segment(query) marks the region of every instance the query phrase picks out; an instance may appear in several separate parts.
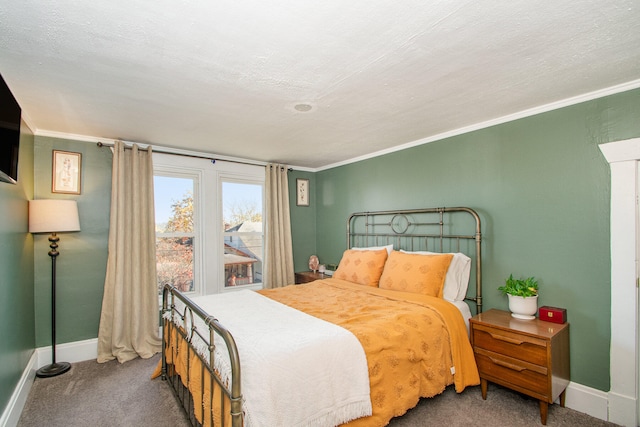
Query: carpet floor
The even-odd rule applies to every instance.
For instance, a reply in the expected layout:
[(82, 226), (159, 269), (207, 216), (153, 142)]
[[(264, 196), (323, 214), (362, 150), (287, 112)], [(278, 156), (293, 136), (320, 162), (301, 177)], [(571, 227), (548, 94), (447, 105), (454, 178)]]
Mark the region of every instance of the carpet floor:
[[(115, 361), (99, 364), (95, 361), (87, 361), (73, 364), (70, 371), (57, 377), (35, 380), (17, 427), (49, 426), (54, 427), (81, 427), (88, 426), (103, 427), (156, 426), (179, 427), (190, 425), (168, 385), (159, 378), (151, 381), (150, 377), (159, 359), (158, 355), (149, 359), (138, 359), (122, 364)], [(482, 400), (479, 387), (470, 387), (458, 395), (451, 385), (441, 394), (433, 398), (421, 400), (418, 405), (403, 416), (392, 420), (389, 427), (432, 426), (460, 427), (465, 426), (516, 427), (541, 426), (538, 401), (490, 383), (487, 400)], [(616, 425), (558, 405), (550, 405), (547, 425), (569, 427), (573, 426), (606, 427)]]

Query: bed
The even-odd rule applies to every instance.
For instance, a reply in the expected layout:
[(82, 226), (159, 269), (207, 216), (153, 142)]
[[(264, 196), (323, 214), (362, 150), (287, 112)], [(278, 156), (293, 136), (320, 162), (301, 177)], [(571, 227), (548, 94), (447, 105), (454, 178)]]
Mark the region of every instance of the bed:
[(468, 336), (468, 320), (472, 313), (467, 301), (476, 314), (482, 311), (481, 240), (480, 218), (473, 209), (462, 207), (353, 213), (347, 220), (347, 247), (333, 276), (316, 282), (258, 291), (243, 290), (191, 299), (167, 284), (163, 291), (163, 331), (162, 376), (169, 383), (193, 425), (214, 426), (272, 426), (315, 425), (382, 426), (416, 405), (420, 398), (436, 396), (452, 383), (458, 393), (468, 386), (479, 384), (479, 378)]

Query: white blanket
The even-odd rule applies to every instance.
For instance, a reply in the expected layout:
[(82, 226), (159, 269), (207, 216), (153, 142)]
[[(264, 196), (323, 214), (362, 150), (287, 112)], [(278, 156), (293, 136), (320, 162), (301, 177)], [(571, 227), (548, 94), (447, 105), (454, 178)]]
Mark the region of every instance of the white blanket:
[[(338, 326), (306, 314), (263, 296), (253, 291), (244, 290), (230, 293), (193, 298), (194, 302), (214, 317), (234, 335), (240, 357), (246, 426), (316, 426), (320, 427), (333, 426), (364, 416), (371, 415), (371, 409), (368, 369), (364, 350), (355, 336), (350, 332)], [(227, 366), (216, 366), (221, 372), (223, 376), (229, 375)], [(216, 351), (227, 351), (221, 347)]]

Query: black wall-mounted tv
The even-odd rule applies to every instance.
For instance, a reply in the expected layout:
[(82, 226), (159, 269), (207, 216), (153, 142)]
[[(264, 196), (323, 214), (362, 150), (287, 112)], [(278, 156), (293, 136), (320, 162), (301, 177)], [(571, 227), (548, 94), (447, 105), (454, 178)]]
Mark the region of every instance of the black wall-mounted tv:
[(0, 181), (8, 182), (13, 184), (17, 183), (18, 173), (18, 165), (21, 117), (21, 109), (1, 75), (0, 76)]

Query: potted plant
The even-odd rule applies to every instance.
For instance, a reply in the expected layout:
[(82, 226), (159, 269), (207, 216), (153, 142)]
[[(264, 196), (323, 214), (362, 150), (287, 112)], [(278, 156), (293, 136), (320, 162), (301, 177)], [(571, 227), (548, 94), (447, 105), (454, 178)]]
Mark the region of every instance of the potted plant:
[(537, 311), (538, 283), (534, 277), (529, 277), (525, 279), (514, 279), (512, 273), (506, 280), (504, 286), (497, 287), (499, 291), (508, 296), (509, 300), (509, 308), (512, 313), (512, 316), (519, 319), (528, 320), (534, 319)]

